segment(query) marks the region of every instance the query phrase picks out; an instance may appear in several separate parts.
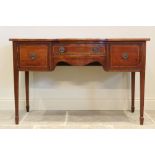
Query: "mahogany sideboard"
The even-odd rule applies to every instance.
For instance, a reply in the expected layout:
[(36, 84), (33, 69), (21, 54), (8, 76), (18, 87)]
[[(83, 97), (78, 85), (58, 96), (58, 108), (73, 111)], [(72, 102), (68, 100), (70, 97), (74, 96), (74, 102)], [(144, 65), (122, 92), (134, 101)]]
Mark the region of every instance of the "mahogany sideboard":
[(19, 71), (24, 71), (25, 73), (26, 102), (26, 111), (29, 112), (29, 71), (53, 71), (57, 65), (63, 65), (67, 64), (76, 66), (95, 65), (100, 65), (105, 71), (122, 72), (131, 72), (131, 112), (134, 112), (135, 108), (134, 104), (135, 94), (135, 72), (140, 72), (140, 124), (143, 125), (144, 119), (144, 99), (145, 73), (146, 51), (146, 41), (151, 40), (148, 38), (131, 38), (101, 39), (18, 39), (8, 39), (13, 42), (13, 55), (14, 77), (14, 84), (15, 106), (15, 123), (19, 125)]

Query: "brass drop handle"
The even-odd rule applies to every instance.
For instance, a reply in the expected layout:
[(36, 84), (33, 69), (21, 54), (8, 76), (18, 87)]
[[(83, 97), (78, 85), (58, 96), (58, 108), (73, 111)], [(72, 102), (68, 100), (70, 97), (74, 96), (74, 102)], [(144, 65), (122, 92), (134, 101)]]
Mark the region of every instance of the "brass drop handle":
[(31, 60), (35, 60), (37, 57), (36, 53), (32, 52), (32, 54), (31, 52), (29, 56)]
[(98, 47), (93, 47), (92, 50), (95, 54), (96, 53), (100, 51), (100, 48)]
[(65, 52), (65, 48), (63, 46), (59, 48), (59, 51), (61, 54)]
[(129, 59), (127, 58), (129, 57), (127, 52), (125, 52), (122, 54), (122, 58), (125, 60)]

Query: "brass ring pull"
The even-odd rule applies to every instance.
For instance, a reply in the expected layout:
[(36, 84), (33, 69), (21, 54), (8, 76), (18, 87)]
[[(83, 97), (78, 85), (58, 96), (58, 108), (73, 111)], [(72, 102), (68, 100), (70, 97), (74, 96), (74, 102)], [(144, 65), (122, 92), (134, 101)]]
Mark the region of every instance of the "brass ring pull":
[(126, 52), (122, 54), (122, 58), (125, 60), (129, 59), (127, 58), (129, 57), (127, 52)]
[(96, 53), (100, 51), (100, 48), (98, 47), (93, 47), (92, 50), (95, 54)]
[(35, 60), (37, 57), (36, 53), (32, 52), (34, 53), (30, 53), (30, 55), (29, 55), (31, 59), (31, 60)]
[(59, 51), (61, 54), (65, 52), (65, 48), (63, 46), (59, 48)]

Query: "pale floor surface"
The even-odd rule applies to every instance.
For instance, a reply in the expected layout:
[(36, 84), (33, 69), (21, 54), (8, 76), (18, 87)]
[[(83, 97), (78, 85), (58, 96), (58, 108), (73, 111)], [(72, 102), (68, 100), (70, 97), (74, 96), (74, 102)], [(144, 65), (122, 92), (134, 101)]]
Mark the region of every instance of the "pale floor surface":
[(136, 112), (132, 113), (129, 111), (98, 111), (80, 110), (76, 110), (72, 111), (31, 111), (28, 113), (21, 111), (20, 112), (20, 124), (15, 126), (14, 121), (14, 111), (0, 111), (0, 128), (3, 129), (17, 129), (15, 128), (24, 129), (50, 129), (55, 128), (62, 129), (66, 128), (67, 129), (148, 129), (155, 129), (155, 111), (145, 111), (144, 119), (144, 125), (139, 125), (139, 111), (134, 111)]

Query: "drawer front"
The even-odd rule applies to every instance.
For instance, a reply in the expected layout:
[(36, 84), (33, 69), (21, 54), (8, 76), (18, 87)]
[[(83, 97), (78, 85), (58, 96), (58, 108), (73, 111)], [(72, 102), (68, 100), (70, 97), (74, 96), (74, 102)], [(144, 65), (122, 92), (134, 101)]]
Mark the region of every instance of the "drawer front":
[(140, 46), (138, 45), (121, 45), (117, 44), (115, 45), (110, 45), (110, 54), (109, 52), (110, 56), (110, 67), (113, 68), (123, 68), (138, 67), (138, 66), (140, 62), (141, 57)]
[(54, 45), (53, 48), (53, 52), (54, 56), (70, 55), (105, 55), (105, 47), (104, 45), (96, 44), (67, 44), (63, 45)]
[(47, 44), (20, 44), (19, 47), (19, 67), (22, 68), (24, 67), (29, 68), (33, 68), (44, 69), (48, 68), (49, 64), (48, 66), (48, 54), (49, 49)]

